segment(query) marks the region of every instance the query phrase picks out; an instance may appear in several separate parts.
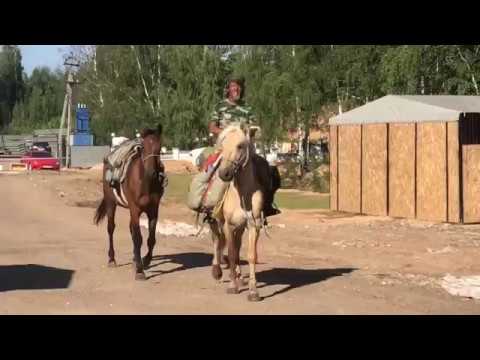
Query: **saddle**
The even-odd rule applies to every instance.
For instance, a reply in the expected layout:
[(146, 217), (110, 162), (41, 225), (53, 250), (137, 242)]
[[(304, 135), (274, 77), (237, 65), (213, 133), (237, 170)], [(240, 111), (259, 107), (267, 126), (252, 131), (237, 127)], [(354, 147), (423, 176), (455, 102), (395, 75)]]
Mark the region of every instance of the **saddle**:
[(189, 208), (199, 213), (210, 213), (221, 204), (230, 182), (224, 182), (218, 175), (217, 169), (219, 164), (219, 154), (211, 154), (206, 160), (202, 167), (202, 171), (194, 177), (190, 185), (187, 202)]
[(126, 177), (127, 170), (135, 157), (141, 154), (143, 147), (142, 139), (134, 139), (123, 143), (110, 154), (105, 157), (104, 163), (108, 166), (105, 177), (107, 182), (109, 182), (112, 187), (123, 183)]

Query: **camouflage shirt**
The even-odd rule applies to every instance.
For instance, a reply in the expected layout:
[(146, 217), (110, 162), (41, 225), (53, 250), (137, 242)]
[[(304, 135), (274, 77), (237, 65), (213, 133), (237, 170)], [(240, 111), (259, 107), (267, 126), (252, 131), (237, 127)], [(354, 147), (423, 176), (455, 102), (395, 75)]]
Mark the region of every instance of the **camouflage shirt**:
[(211, 115), (211, 120), (216, 122), (217, 126), (223, 129), (232, 123), (238, 122), (242, 124), (254, 124), (256, 121), (255, 116), (254, 116), (250, 107), (243, 104), (242, 105), (238, 104), (236, 105), (232, 104), (225, 99), (220, 102), (216, 105), (215, 109)]

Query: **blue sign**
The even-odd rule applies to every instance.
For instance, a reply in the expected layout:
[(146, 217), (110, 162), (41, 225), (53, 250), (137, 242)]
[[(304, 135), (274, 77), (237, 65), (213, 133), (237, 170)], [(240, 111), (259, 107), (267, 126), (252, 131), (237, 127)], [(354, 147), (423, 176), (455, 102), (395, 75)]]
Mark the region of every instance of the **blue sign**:
[(77, 105), (76, 118), (76, 132), (79, 133), (88, 133), (90, 132), (89, 123), (90, 118), (89, 117), (89, 111), (85, 104), (79, 104)]

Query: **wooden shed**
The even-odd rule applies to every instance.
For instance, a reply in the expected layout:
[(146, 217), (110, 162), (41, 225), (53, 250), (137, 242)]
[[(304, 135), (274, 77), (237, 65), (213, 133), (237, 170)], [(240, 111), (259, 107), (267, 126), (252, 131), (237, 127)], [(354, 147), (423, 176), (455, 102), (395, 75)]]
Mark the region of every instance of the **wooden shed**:
[(337, 211), (454, 223), (480, 223), (480, 96), (403, 96), (389, 95), (330, 119), (331, 209)]

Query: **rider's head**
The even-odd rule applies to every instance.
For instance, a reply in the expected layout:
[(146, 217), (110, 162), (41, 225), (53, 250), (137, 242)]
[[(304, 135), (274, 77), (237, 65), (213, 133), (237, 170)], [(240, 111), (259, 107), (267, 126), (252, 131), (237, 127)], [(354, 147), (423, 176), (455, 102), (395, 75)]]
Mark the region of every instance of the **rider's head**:
[(243, 99), (244, 93), (245, 92), (244, 79), (242, 78), (232, 78), (228, 80), (228, 81), (225, 88), (225, 97), (234, 102), (238, 102)]

